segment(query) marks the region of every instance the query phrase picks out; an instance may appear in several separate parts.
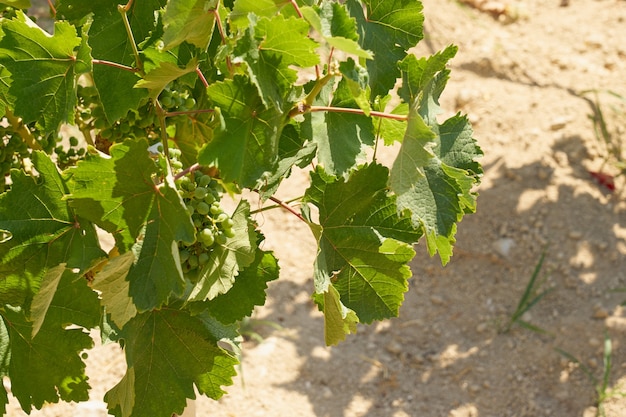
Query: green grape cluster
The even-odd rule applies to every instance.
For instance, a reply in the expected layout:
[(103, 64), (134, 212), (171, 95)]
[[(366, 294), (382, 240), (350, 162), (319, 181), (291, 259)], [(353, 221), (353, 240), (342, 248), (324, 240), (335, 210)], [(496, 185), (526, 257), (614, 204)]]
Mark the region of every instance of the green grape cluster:
[(57, 145), (54, 150), (57, 157), (57, 163), (62, 169), (69, 166), (74, 165), (76, 162), (84, 157), (86, 153), (86, 149), (82, 147), (79, 147), (79, 141), (77, 137), (71, 136), (69, 139), (69, 149), (65, 149), (65, 147), (61, 144)]
[[(182, 153), (179, 149), (169, 146), (168, 149), (168, 153), (170, 165), (173, 174), (176, 174), (182, 171), (183, 165), (180, 159)], [(163, 145), (159, 143), (158, 145), (153, 145), (152, 149), (156, 148), (157, 153), (156, 156), (156, 163), (160, 170), (161, 174), (165, 174), (167, 171), (167, 159), (162, 152), (164, 152)]]
[(0, 187), (0, 193), (7, 189), (6, 178), (12, 168), (21, 168), (23, 159), (29, 156), (30, 152), (28, 145), (23, 141), (21, 137), (4, 127), (0, 127), (0, 173), (4, 180)]
[(80, 112), (80, 121), (87, 130), (96, 129), (101, 137), (111, 142), (119, 142), (129, 138), (140, 139), (145, 138), (152, 142), (159, 137), (157, 126), (158, 122), (154, 109), (151, 103), (147, 101), (136, 109), (131, 109), (125, 117), (111, 124), (107, 119), (100, 101), (97, 89), (91, 85), (79, 85), (77, 90)]
[(193, 110), (196, 105), (196, 100), (192, 95), (190, 89), (174, 85), (173, 87), (164, 89), (159, 97), (159, 101), (165, 110), (170, 111), (188, 111)]
[(180, 260), (184, 272), (188, 273), (201, 269), (210, 259), (211, 253), (216, 246), (225, 244), (228, 238), (234, 237), (234, 222), (230, 216), (224, 212), (220, 204), (221, 195), (223, 191), (216, 180), (201, 171), (195, 171), (194, 173), (179, 179), (176, 183), (196, 230), (196, 242), (190, 245), (180, 242), (179, 247)]

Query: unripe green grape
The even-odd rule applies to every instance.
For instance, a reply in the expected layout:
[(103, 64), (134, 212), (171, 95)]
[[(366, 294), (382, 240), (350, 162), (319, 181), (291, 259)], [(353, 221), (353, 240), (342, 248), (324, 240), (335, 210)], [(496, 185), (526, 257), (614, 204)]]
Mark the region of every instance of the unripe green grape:
[(229, 238), (233, 238), (235, 236), (235, 232), (231, 229), (224, 229), (223, 232), (224, 235)]
[(173, 107), (174, 103), (174, 99), (172, 97), (167, 95), (163, 95), (159, 100), (162, 106), (168, 108), (169, 108)]
[(190, 97), (186, 99), (184, 103), (184, 107), (188, 109), (193, 109), (193, 108), (196, 104), (196, 100), (192, 97)]
[(225, 221), (230, 218), (229, 217), (228, 214), (221, 212), (215, 220), (216, 223), (221, 223)]
[(194, 197), (199, 200), (200, 200), (204, 199), (207, 195), (208, 194), (208, 190), (206, 188), (202, 187), (197, 187), (194, 191)]
[(215, 241), (220, 245), (221, 245), (225, 244), (227, 240), (227, 236), (223, 233), (218, 233), (216, 237), (215, 236)]
[(210, 246), (214, 243), (215, 237), (212, 230), (208, 228), (202, 229), (199, 234), (199, 238), (206, 246)]
[(204, 199), (204, 202), (208, 203), (206, 204), (211, 204), (215, 202), (216, 200), (213, 194), (212, 193), (208, 193)]
[(74, 147), (78, 145), (79, 142), (77, 138), (73, 136), (71, 136), (69, 140), (70, 145)]
[(210, 206), (210, 211), (212, 215), (216, 216), (223, 212), (223, 211), (219, 205), (216, 205), (217, 201)]
[(208, 253), (204, 252), (198, 256), (198, 262), (200, 266), (202, 266), (206, 264), (209, 261), (210, 257)]
[(192, 221), (195, 228), (199, 228), (202, 227), (203, 224), (201, 219), (197, 218), (193, 218), (193, 220)]
[(221, 223), (223, 229), (228, 230), (232, 229), (234, 225), (234, 220), (233, 222), (232, 218), (228, 218), (228, 219)]
[(206, 203), (202, 201), (198, 203), (198, 204), (196, 207), (196, 212), (202, 215), (206, 215), (209, 213), (210, 209), (213, 206), (210, 206)]
[(94, 121), (94, 127), (97, 129), (103, 129), (107, 127), (107, 123), (106, 123), (105, 119), (101, 118), (96, 118)]
[(193, 269), (197, 268), (199, 264), (199, 260), (197, 255), (190, 255), (189, 260), (188, 258), (188, 263), (191, 268), (192, 269)]
[(190, 254), (188, 250), (180, 250), (179, 252), (180, 262), (183, 263), (187, 261), (190, 257)]
[(198, 186), (203, 187), (207, 187), (210, 183), (212, 179), (211, 176), (207, 175), (202, 175), (197, 181)]
[(171, 163), (171, 167), (176, 171), (181, 170), (183, 167), (183, 165), (181, 161), (176, 160), (172, 160)]

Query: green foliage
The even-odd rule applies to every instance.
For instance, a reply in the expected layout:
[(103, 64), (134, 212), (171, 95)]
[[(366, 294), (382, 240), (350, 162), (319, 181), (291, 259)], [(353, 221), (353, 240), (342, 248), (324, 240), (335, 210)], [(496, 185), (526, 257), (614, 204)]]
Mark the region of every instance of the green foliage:
[[(262, 249), (263, 236), (242, 190), (258, 193), (264, 209), (279, 208), (307, 223), (318, 243), (311, 288), (314, 301), (325, 316), (325, 343), (336, 345), (362, 324), (397, 316), (408, 287), (415, 244), (424, 236), (428, 251), (449, 262), (458, 221), (476, 209), (475, 188), (483, 171), (477, 161), (481, 154), (466, 116), (459, 114), (442, 121), (438, 102), (450, 74), (446, 64), (457, 52), (453, 45), (430, 57), (418, 58), (407, 53), (423, 36), (422, 4), (417, 0), (321, 0), (314, 5), (272, 0), (155, 0), (131, 2), (58, 0), (54, 34), (47, 34), (19, 9), (0, 18), (0, 162), (5, 179), (0, 196), (0, 375), (11, 379), (13, 393), (27, 413), (50, 402), (87, 400), (89, 387), (81, 352), (93, 346), (88, 331), (99, 327), (104, 338), (122, 345), (128, 367), (125, 376), (104, 396), (112, 415), (124, 417), (167, 417), (183, 411), (186, 401), (198, 392), (217, 400), (234, 378), (241, 335), (254, 308), (265, 303), (268, 284), (279, 278), (279, 264), (273, 253)], [(301, 210), (274, 197), (283, 180), (296, 170), (309, 169), (311, 183), (294, 198)], [(380, 147), (399, 144), (397, 158), (387, 167), (377, 161)], [(59, 139), (66, 123), (75, 124), (80, 134)], [(5, 408), (8, 393), (0, 389), (0, 410)], [(225, 210), (224, 199), (235, 199), (234, 211)], [(12, 8), (28, 7), (28, 1), (12, 1)], [(114, 247), (104, 250), (107, 233)]]

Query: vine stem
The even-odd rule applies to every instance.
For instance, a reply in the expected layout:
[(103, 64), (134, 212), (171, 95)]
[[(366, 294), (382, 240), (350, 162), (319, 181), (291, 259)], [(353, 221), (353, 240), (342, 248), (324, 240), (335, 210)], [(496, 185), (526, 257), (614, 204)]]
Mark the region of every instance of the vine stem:
[(196, 73), (201, 81), (205, 88), (209, 88), (209, 84), (206, 78), (198, 66), (196, 69)]
[(274, 196), (270, 196), (269, 199), (277, 204), (282, 208), (286, 210), (297, 217), (297, 218), (306, 223), (307, 223), (303, 216), (290, 206), (281, 200), (277, 198)]
[(56, 12), (57, 14), (56, 8), (55, 8), (53, 3), (52, 0), (47, 0), (47, 2), (49, 6), (50, 10), (52, 14), (52, 17), (56, 17)]
[(131, 67), (121, 64), (109, 61), (97, 59), (92, 59), (93, 64), (110, 66), (113, 67), (131, 72), (137, 72), (140, 71), (136, 68)]
[(118, 10), (121, 14), (124, 25), (132, 47), (138, 71), (143, 72), (143, 66), (137, 45), (135, 42), (134, 38), (128, 17), (128, 12), (132, 6), (133, 0), (129, 0), (126, 5), (118, 5)]
[(32, 149), (37, 150), (41, 150), (43, 149), (32, 134), (26, 125), (22, 121), (19, 117), (15, 116), (10, 109), (6, 106), (5, 112), (5, 116), (13, 128), (13, 129), (28, 145)]
[[(362, 109), (325, 106), (308, 106), (301, 104), (300, 106), (293, 109), (290, 113), (290, 118), (298, 114), (303, 114), (309, 112), (327, 112), (344, 113), (364, 115), (366, 114)], [(407, 121), (409, 116), (375, 111), (370, 111), (369, 113), (371, 116), (400, 121)]]
[(188, 174), (197, 170), (201, 167), (201, 165), (197, 163), (196, 163), (178, 173), (174, 175), (174, 180), (177, 180)]
[(290, 2), (294, 8), (297, 14), (300, 18), (303, 18), (303, 15), (296, 1), (297, 0), (291, 0)]
[[(306, 219), (292, 207), (290, 206), (285, 202), (281, 200), (274, 196), (270, 196), (269, 199), (278, 205), (272, 207), (279, 207), (287, 211), (295, 216), (300, 220), (306, 223), (307, 223)], [(269, 208), (258, 210), (254, 212), (259, 212)], [(252, 190), (258, 193), (260, 193), (259, 190)], [(293, 201), (295, 200), (290, 200)]]

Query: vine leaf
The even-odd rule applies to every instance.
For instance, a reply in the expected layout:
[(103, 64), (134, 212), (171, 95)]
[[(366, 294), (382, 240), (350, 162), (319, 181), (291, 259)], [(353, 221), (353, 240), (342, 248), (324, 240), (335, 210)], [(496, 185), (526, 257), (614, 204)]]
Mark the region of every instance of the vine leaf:
[(277, 261), (272, 253), (257, 250), (254, 262), (240, 271), (234, 281), (232, 288), (225, 293), (218, 296), (207, 303), (207, 312), (221, 322), (226, 324), (233, 323), (251, 315), (255, 306), (260, 306), (265, 304), (267, 283), (279, 277), (279, 269)]
[[(94, 58), (113, 62), (129, 66), (135, 66), (135, 62), (132, 52), (132, 46), (118, 8), (119, 0), (103, 0), (95, 3), (89, 11), (93, 12), (93, 21), (89, 30), (89, 44)], [(94, 83), (97, 88), (104, 113), (108, 121), (112, 123), (126, 115), (130, 109), (136, 109), (149, 94), (145, 89), (133, 88), (140, 78), (136, 72), (126, 70), (106, 65), (94, 65), (93, 72)], [(161, 7), (165, 6), (165, 0), (148, 0), (133, 3), (128, 14), (131, 27), (135, 40), (138, 44), (150, 36), (151, 31), (156, 29), (155, 14)], [(70, 9), (84, 9), (84, 0), (71, 0), (69, 5), (66, 0), (63, 4)]]
[(33, 320), (33, 328), (32, 337), (35, 337), (42, 325), (49, 307), (56, 292), (57, 287), (66, 269), (66, 264), (63, 263), (49, 269), (44, 276), (42, 282), (40, 290), (33, 299), (31, 307), (31, 320)]
[(267, 109), (263, 104), (256, 89), (245, 76), (237, 75), (233, 79), (211, 84), (207, 89), (207, 93), (215, 105), (220, 108), (223, 119), (223, 128), (214, 132), (214, 138), (199, 151), (198, 162), (203, 165), (214, 165), (219, 169), (222, 179), (229, 182), (237, 182), (243, 187), (249, 187), (254, 188), (266, 172), (272, 171), (275, 164), (282, 119), (281, 114), (273, 109)]
[(163, 308), (163, 309), (140, 314), (130, 320), (122, 330), (120, 335), (125, 341), (125, 353), (128, 366), (127, 372), (121, 381), (104, 396), (111, 414), (120, 417), (171, 417), (172, 413), (182, 414), (187, 399), (195, 399), (194, 383), (200, 393), (218, 400), (224, 392), (220, 386), (231, 384), (237, 360), (224, 350), (218, 347), (217, 343), (221, 336), (218, 332), (229, 332), (229, 329), (220, 329), (218, 324), (202, 315), (191, 316), (188, 312)]
[(94, 278), (92, 285), (93, 288), (101, 293), (101, 304), (106, 308), (106, 312), (110, 315), (112, 320), (118, 328), (122, 328), (129, 320), (137, 314), (137, 309), (130, 296), (129, 282), (126, 279), (129, 271), (135, 261), (134, 252), (130, 251), (119, 256), (113, 257)]
[(215, 23), (215, 10), (219, 2), (218, 0), (170, 0), (166, 6), (163, 18), (164, 32), (163, 37), (164, 49), (168, 50), (177, 46), (183, 42), (187, 42), (203, 50), (207, 48), (211, 40)]
[(341, 303), (340, 294), (331, 283), (323, 294), (315, 294), (314, 299), (324, 314), (324, 318), (325, 342), (328, 346), (335, 345), (344, 340), (348, 334), (356, 333), (359, 320), (354, 311), (347, 308)]
[(232, 230), (235, 236), (228, 239), (223, 245), (219, 245), (214, 249), (208, 262), (199, 272), (195, 284), (188, 297), (188, 301), (202, 301), (206, 299), (211, 300), (221, 294), (227, 293), (232, 287), (240, 270), (250, 265), (255, 259), (255, 252), (257, 248), (257, 236), (254, 226), (249, 219), (250, 207), (248, 201), (242, 200), (231, 217), (234, 223)]
[(77, 36), (75, 27), (66, 22), (56, 22), (53, 36), (49, 35), (37, 26), (26, 16), (19, 10), (16, 19), (2, 21), (3, 36), (0, 40), (0, 62), (11, 74), (12, 81), (8, 92), (15, 97), (14, 113), (23, 119), (23, 123), (39, 122), (45, 132), (54, 132), (62, 122), (67, 122), (73, 119), (76, 96), (75, 80), (78, 70), (85, 68), (77, 59), (74, 51), (81, 43), (81, 39)]
[(249, 16), (252, 14), (259, 17), (272, 17), (278, 12), (285, 3), (283, 0), (235, 0), (232, 10), (229, 17), (231, 28), (242, 31), (249, 26)]
[(156, 99), (169, 83), (183, 76), (183, 75), (195, 72), (198, 62), (195, 58), (188, 62), (185, 68), (181, 68), (177, 65), (169, 62), (162, 62), (148, 73), (140, 80), (136, 83), (135, 87), (140, 88), (145, 88), (149, 90), (149, 98)]
[[(312, 224), (312, 229), (318, 240), (318, 253), (315, 265), (315, 287), (318, 294), (326, 293), (331, 282), (339, 293), (341, 304), (356, 313), (358, 320), (366, 323), (396, 316), (408, 287), (407, 280), (412, 274), (407, 264), (415, 254), (411, 246), (421, 235), (419, 230), (414, 229), (409, 219), (398, 215), (394, 196), (387, 194), (388, 168), (374, 164), (361, 168), (351, 174), (347, 181), (330, 176), (319, 167), (312, 175), (311, 186), (305, 194), (305, 201), (316, 206), (319, 211), (319, 225)], [(341, 325), (341, 329), (334, 327), (334, 332), (343, 331), (343, 321), (334, 320), (336, 326)]]
[(317, 145), (313, 142), (306, 141), (306, 138), (301, 135), (298, 130), (293, 124), (285, 125), (280, 139), (278, 153), (278, 162), (276, 168), (266, 180), (259, 192), (262, 199), (266, 200), (271, 197), (275, 193), (283, 179), (289, 176), (293, 167), (296, 166), (303, 167), (311, 163), (317, 152)]
[[(385, 96), (393, 87), (400, 74), (397, 63), (407, 56), (407, 50), (417, 44), (423, 37), (423, 27), (424, 17), (422, 13), (423, 6), (419, 0), (404, 0), (399, 8), (398, 1), (376, 0), (348, 0), (347, 5), (350, 13), (356, 20), (359, 33), (363, 34), (359, 41), (362, 48), (371, 51), (377, 59), (367, 61), (372, 97)], [(363, 8), (363, 2), (365, 6), (365, 14)]]
[(135, 261), (129, 271), (127, 279), (130, 283), (130, 292), (139, 311), (157, 308), (164, 304), (171, 295), (181, 295), (184, 288), (184, 281), (180, 267), (177, 245), (177, 241), (194, 242), (195, 230), (183, 203), (171, 180), (156, 186), (152, 178), (157, 172), (157, 166), (149, 156), (147, 141), (128, 140), (110, 147), (111, 157), (91, 156), (71, 170), (74, 186), (71, 196), (71, 204), (77, 212), (83, 214), (105, 230), (115, 234), (120, 254), (132, 249), (135, 255)]
[(372, 53), (361, 48), (358, 42), (358, 38), (356, 23), (355, 19), (351, 17), (344, 5), (333, 1), (324, 0), (319, 7), (314, 8), (306, 6), (301, 8), (302, 14), (309, 23), (323, 38), (328, 45), (336, 49), (361, 58), (370, 59), (374, 58)]
[(438, 99), (447, 81), (449, 70), (445, 69), (446, 62), (456, 53), (456, 47), (449, 47), (427, 59), (418, 59), (409, 55), (400, 65), (403, 71), (403, 84), (399, 91), (400, 96), (411, 103), (407, 128), (400, 150), (391, 170), (390, 187), (398, 196), (397, 202), (399, 210), (409, 212), (415, 226), (423, 229), (430, 255), (438, 254), (445, 265), (452, 255), (452, 247), (455, 241), (456, 225), (465, 213), (475, 212), (476, 196), (471, 190), (478, 182), (482, 171), (476, 159), (483, 154), (472, 137), (473, 133), (468, 119), (458, 114), (439, 125), (436, 118), (440, 110)]
[[(325, 167), (326, 171), (334, 175), (344, 175), (364, 157), (366, 148), (374, 144), (375, 136), (371, 118), (363, 115), (329, 111), (325, 115), (323, 124), (316, 118), (313, 123), (318, 120), (319, 126), (315, 131), (314, 140), (317, 144), (319, 162)], [(355, 99), (350, 85), (352, 82), (342, 77), (330, 106), (344, 108), (359, 108), (358, 103)]]
[(248, 73), (254, 85), (258, 88), (260, 97), (266, 107), (274, 107), (277, 111), (281, 112), (293, 105), (292, 101), (287, 99), (294, 88), (298, 75), (292, 66), (304, 68), (319, 64), (319, 56), (314, 52), (318, 44), (308, 37), (309, 26), (304, 20), (293, 17), (287, 19), (281, 15), (270, 18), (261, 18), (246, 31), (246, 35), (239, 40), (235, 53), (239, 59), (243, 59), (247, 63)]
[(38, 179), (28, 176), (21, 170), (12, 171), (12, 189), (0, 196), (0, 230), (8, 231), (10, 235), (9, 239), (0, 244), (0, 304), (24, 305), (39, 290), (43, 277), (49, 269), (63, 263), (70, 269), (78, 269), (83, 275), (97, 260), (107, 256), (100, 248), (95, 230), (92, 224), (77, 216), (64, 200), (68, 193), (65, 180), (60, 176), (54, 163), (42, 152), (36, 151), (32, 154), (33, 164), (39, 175)]
[[(5, 306), (1, 313), (8, 331), (8, 338), (10, 342), (10, 362), (7, 369), (3, 369), (2, 373), (8, 372), (12, 384), (11, 389), (14, 396), (18, 399), (23, 410), (31, 410), (33, 406), (39, 410), (46, 403), (56, 403), (60, 399), (67, 401), (85, 401), (89, 399), (88, 392), (89, 387), (85, 373), (85, 365), (80, 355), (83, 350), (93, 348), (93, 341), (89, 335), (81, 329), (65, 328), (66, 324), (60, 321), (60, 316), (52, 320), (46, 319), (37, 333), (33, 338), (33, 323), (27, 319), (24, 311), (19, 308)], [(79, 282), (96, 297), (88, 288), (85, 281), (81, 279), (73, 282)], [(92, 321), (93, 326), (97, 325), (98, 315)], [(73, 296), (82, 295), (76, 292)], [(59, 309), (62, 307), (59, 299)]]
[(17, 9), (27, 9), (31, 7), (31, 5), (30, 0), (4, 0), (0, 3), (6, 4)]

